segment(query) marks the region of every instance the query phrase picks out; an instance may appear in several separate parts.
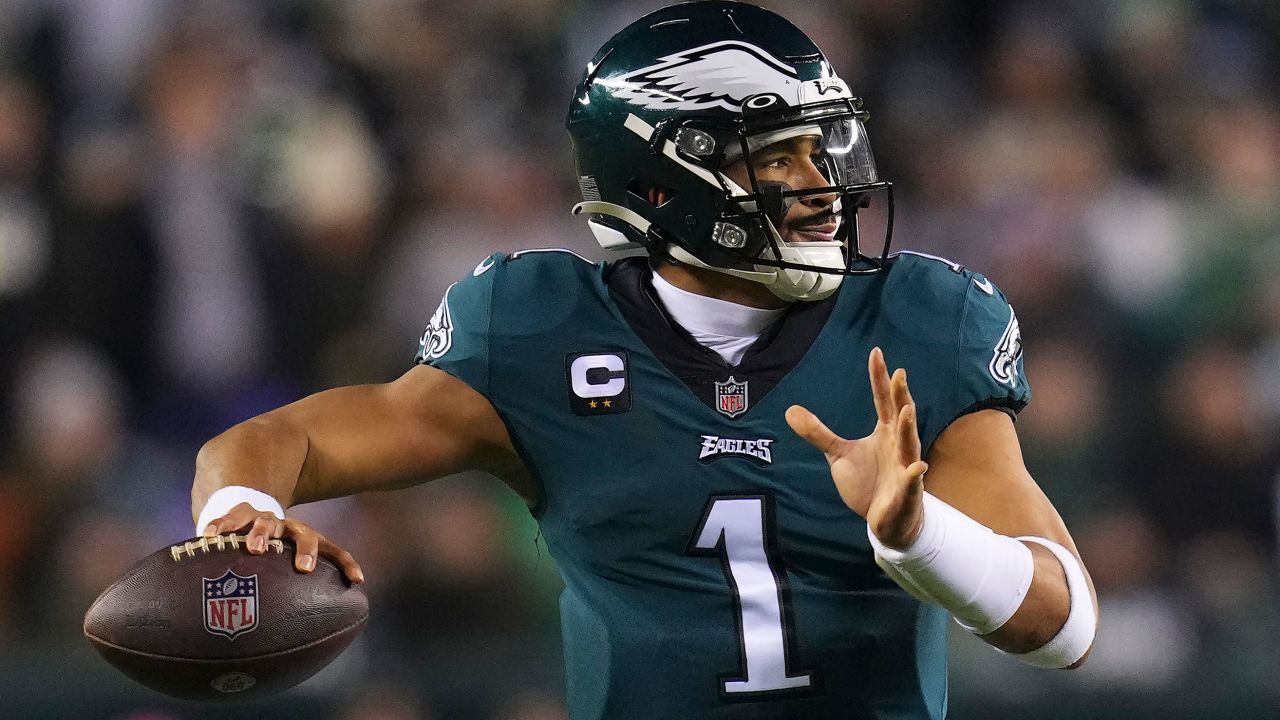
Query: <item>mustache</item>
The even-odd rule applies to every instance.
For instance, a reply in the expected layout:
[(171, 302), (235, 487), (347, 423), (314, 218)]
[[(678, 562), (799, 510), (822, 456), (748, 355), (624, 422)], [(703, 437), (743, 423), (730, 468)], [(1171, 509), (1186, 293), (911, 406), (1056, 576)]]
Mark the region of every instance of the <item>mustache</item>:
[(794, 224), (794, 227), (801, 228), (824, 225), (833, 221), (839, 221), (841, 218), (831, 211), (825, 211), (817, 215), (806, 218), (804, 220)]

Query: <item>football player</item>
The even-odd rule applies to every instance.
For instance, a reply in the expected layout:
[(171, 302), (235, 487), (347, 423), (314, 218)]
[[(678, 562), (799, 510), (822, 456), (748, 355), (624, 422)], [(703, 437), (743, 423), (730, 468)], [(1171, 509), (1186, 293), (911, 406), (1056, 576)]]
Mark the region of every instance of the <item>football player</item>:
[[(596, 265), (566, 251), (536, 250), (488, 257), (446, 291), (420, 342), (416, 366), (391, 383), (325, 391), (234, 427), (206, 444), (198, 457), (192, 504), (199, 532), (247, 531), (258, 552), (268, 537), (292, 537), (303, 573), (323, 554), (358, 582), (362, 572), (350, 555), (283, 511), (290, 504), (400, 487), (466, 470), (485, 470), (503, 479), (529, 503), (566, 584), (561, 603), (570, 715), (574, 718), (939, 718), (945, 716), (947, 617), (997, 648), (1035, 666), (1066, 669), (1084, 661), (1098, 622), (1094, 592), (1068, 531), (1023, 465), (1013, 419), (1029, 399), (1017, 320), (1004, 297), (987, 278), (943, 259), (889, 250), (893, 187), (878, 176), (864, 127), (868, 115), (811, 40), (785, 19), (745, 3), (711, 0), (671, 6), (640, 19), (612, 38), (591, 60), (572, 98), (568, 118), (584, 201), (575, 207), (604, 248), (643, 248), (647, 255)], [(859, 236), (859, 210), (882, 204), (886, 231), (871, 244)]]

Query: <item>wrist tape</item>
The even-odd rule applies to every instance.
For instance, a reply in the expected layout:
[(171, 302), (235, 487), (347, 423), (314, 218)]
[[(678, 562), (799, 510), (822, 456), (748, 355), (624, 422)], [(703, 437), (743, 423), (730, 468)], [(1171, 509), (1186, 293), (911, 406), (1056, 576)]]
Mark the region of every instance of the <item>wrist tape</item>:
[(196, 522), (196, 536), (203, 535), (205, 528), (214, 520), (224, 515), (238, 504), (247, 503), (257, 510), (274, 514), (278, 519), (284, 519), (284, 509), (280, 502), (270, 495), (261, 491), (243, 486), (228, 486), (219, 489), (212, 493), (200, 513)]
[(920, 533), (909, 547), (899, 551), (883, 545), (868, 526), (868, 536), (875, 551), (877, 564), (914, 597), (937, 604), (951, 612), (961, 626), (978, 635), (985, 635), (999, 628), (1014, 614), (1025, 598), (1035, 572), (1031, 550), (1014, 538), (997, 534), (925, 491), (923, 495), (923, 517)]
[(1066, 668), (1081, 659), (1093, 643), (1097, 618), (1083, 570), (1075, 556), (1062, 545), (1044, 538), (1026, 535), (1017, 539), (998, 534), (925, 491), (921, 532), (909, 547), (897, 551), (882, 544), (868, 526), (868, 536), (873, 547), (877, 564), (908, 593), (923, 601), (934, 603), (953, 613), (958, 624), (977, 635), (986, 635), (1004, 625), (1022, 604), (1034, 578), (1034, 559), (1023, 541), (1039, 544), (1052, 552), (1064, 568), (1071, 604), (1066, 622), (1053, 639), (1033, 652), (1013, 655), (1020, 660), (1044, 668)]

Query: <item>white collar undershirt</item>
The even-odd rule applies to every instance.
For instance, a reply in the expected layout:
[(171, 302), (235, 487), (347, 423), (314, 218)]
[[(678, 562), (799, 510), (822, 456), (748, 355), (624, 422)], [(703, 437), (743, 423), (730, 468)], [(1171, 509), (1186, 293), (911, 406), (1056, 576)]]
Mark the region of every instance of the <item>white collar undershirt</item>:
[(756, 308), (700, 295), (678, 288), (655, 272), (652, 276), (654, 290), (670, 317), (683, 327), (698, 343), (716, 352), (731, 366), (737, 366), (746, 351), (760, 336), (765, 329), (785, 313), (786, 308), (772, 309)]

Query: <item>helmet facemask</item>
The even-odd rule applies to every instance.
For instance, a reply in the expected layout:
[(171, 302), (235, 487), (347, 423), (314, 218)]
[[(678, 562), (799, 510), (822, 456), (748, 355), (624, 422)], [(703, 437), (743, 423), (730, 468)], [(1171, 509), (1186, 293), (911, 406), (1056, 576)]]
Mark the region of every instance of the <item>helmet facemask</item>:
[[(841, 99), (770, 112), (770, 105), (782, 105), (775, 96), (758, 96), (757, 105), (730, 129), (706, 125), (695, 120), (652, 127), (632, 114), (624, 124), (658, 156), (662, 156), (693, 181), (691, 185), (709, 190), (715, 206), (709, 229), (710, 242), (690, 243), (676, 218), (683, 211), (679, 202), (669, 209), (649, 207), (650, 220), (616, 205), (589, 201), (575, 206), (575, 213), (595, 213), (590, 226), (604, 247), (614, 249), (643, 246), (688, 264), (760, 282), (782, 299), (816, 301), (835, 293), (845, 275), (876, 273), (883, 265), (891, 242), (893, 218), (892, 184), (879, 179), (863, 123), (867, 116), (855, 98)], [(783, 237), (790, 209), (812, 197), (829, 197), (828, 211), (837, 226), (829, 239), (794, 240)], [(804, 144), (813, 169), (807, 186), (796, 188), (774, 179), (765, 167), (779, 147), (788, 144)], [(857, 209), (867, 206), (877, 192), (885, 192), (887, 216), (884, 241), (871, 255), (861, 250)], [(757, 106), (765, 99), (775, 100), (763, 109)]]
[[(727, 199), (712, 239), (737, 254), (741, 263), (766, 276), (750, 278), (763, 282), (773, 293), (786, 300), (820, 300), (834, 292), (845, 275), (878, 272), (887, 255), (892, 231), (892, 185), (879, 179), (863, 123), (867, 116), (853, 99), (837, 100), (771, 112), (771, 96), (760, 96), (744, 103), (743, 123), (735, 137), (731, 138), (722, 156), (718, 173)], [(861, 252), (857, 209), (868, 206), (874, 192), (886, 193), (887, 221), (884, 244), (872, 256)], [(822, 233), (787, 226), (789, 214), (798, 202), (814, 208), (807, 226), (831, 228)], [(799, 189), (779, 180), (773, 167), (796, 163), (806, 164), (806, 172), (782, 171), (781, 177), (809, 177)]]

